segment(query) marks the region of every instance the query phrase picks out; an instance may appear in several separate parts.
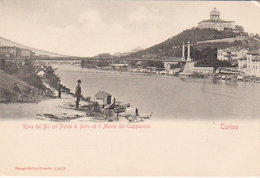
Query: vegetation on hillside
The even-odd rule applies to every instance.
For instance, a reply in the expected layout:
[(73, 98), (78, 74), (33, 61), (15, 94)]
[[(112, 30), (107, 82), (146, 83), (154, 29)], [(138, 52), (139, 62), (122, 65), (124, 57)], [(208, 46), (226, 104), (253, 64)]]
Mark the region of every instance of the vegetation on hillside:
[(38, 89), (17, 78), (16, 76), (10, 75), (0, 70), (0, 103), (4, 103), (23, 102), (36, 102), (43, 98), (44, 94), (43, 90)]
[[(44, 96), (52, 97), (53, 95), (52, 91), (46, 86), (45, 82), (53, 88), (57, 88), (57, 85), (60, 80), (60, 78), (55, 74), (55, 70), (50, 66), (44, 66), (36, 65), (33, 60), (8, 60), (4, 58), (0, 58), (0, 62), (1, 82), (0, 89), (1, 93), (0, 98), (0, 102), (35, 102)], [(43, 71), (43, 75), (39, 75), (39, 71)]]
[(231, 31), (220, 31), (212, 29), (206, 29), (192, 28), (194, 29), (185, 30), (177, 35), (159, 44), (153, 46), (147, 49), (131, 54), (129, 57), (142, 57), (146, 55), (153, 54), (157, 57), (164, 56), (181, 56), (181, 47), (183, 42), (187, 42), (190, 41), (192, 45), (196, 43), (196, 42), (209, 40), (227, 38), (235, 37), (238, 35), (237, 34)]
[(81, 60), (81, 67), (86, 68), (91, 68), (104, 67), (108, 66), (110, 63), (111, 62), (100, 60), (101, 61), (91, 60)]
[[(159, 44), (153, 46), (144, 50), (131, 54), (126, 57), (147, 58), (175, 57), (180, 57), (182, 53), (182, 43), (190, 41), (191, 43), (191, 53), (193, 58), (197, 60), (202, 56), (209, 56), (206, 58), (211, 59), (211, 52), (218, 48), (225, 48), (233, 46), (239, 46), (250, 49), (260, 48), (260, 39), (259, 35), (250, 36), (246, 33), (241, 31), (237, 33), (230, 31), (220, 31), (212, 29), (207, 29), (191, 28), (193, 29), (186, 30), (171, 38)], [(196, 43), (198, 42), (217, 39), (232, 38), (239, 37), (237, 36), (242, 36), (246, 37), (245, 40), (240, 41), (236, 40), (232, 42), (226, 42), (204, 43)], [(211, 50), (207, 49), (211, 47)]]
[[(250, 50), (260, 48), (260, 38), (258, 34), (253, 35), (249, 35), (242, 30), (239, 30), (239, 33), (231, 31), (220, 31), (212, 29), (207, 29), (191, 28), (193, 29), (186, 30), (171, 38), (159, 44), (153, 46), (144, 50), (131, 54), (126, 57), (132, 58), (130, 57), (141, 58), (146, 58), (153, 59), (151, 58), (174, 57), (181, 57), (182, 53), (182, 46), (183, 42), (187, 43), (189, 40), (191, 43), (191, 55), (193, 59), (197, 61), (199, 66), (213, 66), (215, 67), (223, 65), (224, 66), (232, 66), (231, 62), (222, 62), (217, 60), (217, 49), (220, 48), (224, 49), (225, 48), (234, 46), (238, 47), (243, 47)], [(202, 41), (230, 38), (240, 37), (245, 36), (244, 40), (234, 40), (230, 42), (222, 41), (224, 42), (204, 42)], [(187, 54), (187, 51), (184, 53)]]
[(43, 85), (42, 79), (37, 75), (38, 66), (34, 65), (34, 63), (32, 60), (20, 61), (12, 60), (8, 60), (10, 61), (5, 62), (5, 65), (3, 71), (8, 74), (11, 75), (15, 76), (19, 79), (36, 88), (43, 90), (47, 88)]
[(148, 68), (155, 68), (160, 71), (164, 70), (165, 66), (164, 68), (164, 63), (159, 61), (145, 61), (141, 62), (140, 66), (145, 69)]

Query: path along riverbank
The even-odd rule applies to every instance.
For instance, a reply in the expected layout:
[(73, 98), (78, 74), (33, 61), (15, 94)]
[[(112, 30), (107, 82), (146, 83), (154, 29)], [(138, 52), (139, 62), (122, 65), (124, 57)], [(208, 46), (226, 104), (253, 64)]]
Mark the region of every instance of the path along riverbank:
[[(81, 101), (81, 108), (76, 110), (75, 105), (75, 99), (71, 94), (62, 93), (62, 98), (43, 98), (40, 102), (36, 103), (18, 103), (0, 104), (0, 118), (3, 119), (21, 120), (24, 119), (28, 120), (37, 119), (49, 121), (69, 121), (77, 119), (79, 120), (90, 121), (97, 120), (98, 114), (92, 113), (88, 107), (90, 103), (85, 101)], [(57, 94), (57, 91), (54, 92)]]
[[(0, 71), (0, 109), (1, 113), (0, 118), (10, 118), (17, 119), (26, 118), (28, 119), (33, 118), (45, 120), (60, 121), (67, 121), (82, 118), (85, 120), (106, 120), (113, 121), (110, 110), (111, 108), (104, 109), (94, 101), (90, 101), (90, 97), (84, 97), (82, 96), (80, 108), (75, 109), (75, 95), (66, 86), (59, 84), (60, 80), (55, 71), (50, 65), (36, 65), (31, 62), (24, 64), (14, 62), (10, 62), (5, 68), (6, 69)], [(60, 88), (63, 92), (62, 99), (58, 98), (57, 89)], [(114, 103), (112, 110), (119, 106), (118, 103)], [(9, 70), (12, 66), (16, 70)], [(118, 113), (117, 118), (118, 120)]]
[[(0, 73), (1, 77), (1, 91), (0, 116), (1, 119), (36, 119), (54, 121), (69, 121), (73, 120), (92, 121), (104, 121), (108, 120), (112, 122), (115, 117), (116, 116), (106, 113), (106, 110), (102, 109), (96, 102), (90, 101), (90, 97), (82, 97), (79, 108), (75, 108), (75, 95), (67, 87), (63, 86), (62, 98), (58, 98), (58, 91), (54, 88), (47, 84), (48, 83), (43, 82), (46, 87), (51, 94), (50, 97), (45, 95), (46, 93), (16, 78), (15, 76), (9, 75), (1, 71)], [(115, 118), (118, 120), (118, 116)]]

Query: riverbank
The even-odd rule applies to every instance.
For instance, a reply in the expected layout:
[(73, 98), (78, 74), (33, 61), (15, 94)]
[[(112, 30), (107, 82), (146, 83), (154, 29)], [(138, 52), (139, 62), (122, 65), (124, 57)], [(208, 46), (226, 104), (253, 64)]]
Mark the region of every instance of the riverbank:
[[(161, 75), (155, 75), (139, 73), (133, 73), (113, 71), (106, 71), (90, 69), (82, 69), (81, 67), (67, 64), (61, 65), (56, 64), (51, 66), (57, 69), (55, 73), (60, 77), (63, 85), (73, 90), (78, 79), (82, 79), (82, 95), (89, 96), (93, 99), (96, 93), (101, 90), (106, 91), (114, 96), (123, 103), (129, 103), (138, 108), (139, 112), (144, 113), (148, 113), (153, 112), (153, 119), (176, 119), (180, 118), (191, 119), (200, 119), (209, 118), (213, 119), (226, 118), (241, 118), (245, 119), (256, 118), (260, 113), (253, 105), (259, 105), (260, 98), (259, 91), (259, 85), (254, 83), (244, 82), (234, 82), (227, 80), (216, 80), (215, 82), (210, 80), (188, 78), (183, 80), (177, 77)], [(26, 115), (27, 110), (30, 114), (30, 109), (34, 104), (25, 106), (23, 105), (13, 107), (13, 104), (8, 104), (0, 109), (10, 113), (16, 110), (18, 116)], [(51, 106), (49, 111), (43, 113), (39, 108), (37, 112), (33, 112), (32, 116), (23, 116), (34, 119), (36, 114), (50, 114), (48, 119), (63, 118), (61, 114), (56, 117), (52, 112)], [(75, 104), (75, 99), (71, 94), (71, 105)], [(48, 104), (52, 106), (52, 100), (56, 103), (56, 99), (51, 99)], [(57, 91), (55, 90), (54, 96), (57, 96)], [(38, 105), (43, 108), (47, 106), (42, 105)], [(68, 105), (67, 108), (74, 108)], [(85, 116), (87, 112), (82, 112)], [(74, 118), (73, 114), (70, 118)], [(20, 110), (20, 115), (18, 113)]]
[[(35, 64), (29, 61), (28, 60), (26, 65), (16, 61), (11, 61), (5, 66), (5, 70), (0, 71), (0, 91), (1, 89), (0, 98), (0, 102), (1, 118), (19, 118), (26, 117), (30, 119), (34, 118), (43, 120), (58, 121), (69, 121), (82, 118), (85, 120), (100, 121), (111, 121), (119, 119), (119, 114), (114, 114), (117, 112), (125, 109), (117, 102), (111, 103), (108, 107), (104, 108), (94, 100), (91, 101), (91, 97), (81, 97), (80, 108), (75, 108), (75, 94), (68, 88), (64, 85), (60, 84), (60, 78), (55, 72), (56, 69), (53, 69), (52, 66), (43, 64), (44, 65)], [(62, 98), (58, 98), (58, 88), (60, 88), (62, 92)], [(36, 103), (34, 104), (25, 104), (27, 103)], [(33, 76), (30, 79), (29, 75)]]
[[(91, 118), (86, 116), (86, 112), (83, 112), (75, 109), (75, 98), (72, 96), (68, 94), (64, 93), (62, 93), (62, 98), (51, 98), (53, 99), (47, 98), (47, 97), (36, 103), (18, 103), (0, 104), (0, 118), (2, 119), (13, 120), (34, 120), (36, 119), (46, 121), (70, 121), (75, 119), (79, 119), (81, 118), (85, 120), (91, 120)], [(81, 106), (88, 105), (88, 103), (87, 102), (81, 101)], [(56, 96), (57, 92), (57, 91), (53, 92)]]
[(88, 120), (98, 119), (97, 116), (100, 118), (104, 116), (100, 114), (93, 112), (90, 107), (90, 102), (86, 102), (90, 99), (88, 98), (82, 98), (81, 103), (81, 107), (78, 109), (75, 108), (75, 101), (74, 94), (70, 92), (70, 90), (63, 85), (63, 89), (62, 98), (57, 98), (57, 90), (46, 83), (45, 84), (48, 89), (49, 93), (45, 92), (30, 85), (20, 80), (16, 77), (5, 73), (2, 71), (0, 71), (0, 104), (0, 118), (18, 119), (23, 118), (32, 119), (34, 118), (43, 120), (58, 121), (68, 121), (81, 118)]
[(218, 72), (210, 73), (197, 72), (187, 73), (183, 73), (182, 74), (181, 69), (168, 70), (170, 71), (164, 70), (160, 71), (156, 70), (152, 70), (140, 68), (126, 69), (120, 69), (112, 68), (114, 69), (104, 68), (91, 68), (89, 69), (101, 71), (121, 72), (125, 72), (135, 74), (140, 74), (155, 75), (159, 75), (172, 76), (177, 77), (182, 79), (185, 78), (200, 79), (219, 80), (223, 80), (237, 82), (247, 82), (260, 83), (260, 77), (253, 76), (242, 74), (244, 73), (239, 73), (238, 71), (234, 72), (234, 69), (224, 69), (223, 71), (219, 72), (219, 70), (215, 70)]
[[(149, 118), (146, 116), (141, 116), (133, 121), (133, 117), (126, 117), (123, 111), (120, 112), (120, 114), (116, 115), (116, 110), (110, 109), (112, 110), (102, 108), (95, 102), (91, 101), (87, 101), (84, 97), (80, 102), (80, 107), (78, 108), (75, 107), (75, 97), (70, 93), (62, 93), (62, 98), (56, 98), (48, 99), (50, 98), (45, 98), (40, 101), (36, 103), (18, 103), (0, 104), (0, 118), (10, 120), (35, 120), (47, 121), (64, 122), (68, 121), (87, 122), (110, 122), (114, 121), (127, 122), (127, 121), (134, 122), (139, 122)], [(117, 103), (116, 106), (123, 106)], [(124, 107), (119, 108), (124, 110)], [(57, 94), (57, 91), (54, 92)], [(130, 105), (126, 106), (129, 107)]]

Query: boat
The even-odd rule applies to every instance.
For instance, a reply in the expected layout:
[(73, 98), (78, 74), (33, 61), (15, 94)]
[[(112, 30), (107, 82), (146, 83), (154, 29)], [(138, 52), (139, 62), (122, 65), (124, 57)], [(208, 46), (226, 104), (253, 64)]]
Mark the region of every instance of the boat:
[(192, 73), (182, 73), (184, 72), (180, 73), (179, 74), (180, 79), (184, 79), (189, 78), (192, 76)]
[(178, 74), (181, 76), (191, 76), (193, 74), (191, 73), (186, 73), (182, 72)]
[(138, 109), (136, 108), (130, 107), (128, 107), (124, 110), (126, 111), (119, 114), (120, 117), (124, 117), (130, 121), (140, 121), (144, 119), (150, 119), (152, 115), (152, 111), (151, 113), (147, 113), (139, 114)]
[(150, 119), (151, 115), (152, 117), (152, 112), (150, 113), (139, 114), (139, 116), (137, 116), (137, 118), (141, 118)]

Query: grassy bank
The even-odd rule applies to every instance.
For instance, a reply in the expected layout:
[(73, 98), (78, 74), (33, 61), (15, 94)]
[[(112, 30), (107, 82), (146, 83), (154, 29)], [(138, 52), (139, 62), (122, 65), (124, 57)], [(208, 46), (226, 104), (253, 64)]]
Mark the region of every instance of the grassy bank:
[(10, 75), (5, 73), (2, 71), (0, 71), (0, 103), (4, 103), (23, 102), (35, 102), (39, 101), (44, 97), (44, 93), (43, 90), (38, 89), (35, 87), (30, 85), (25, 82), (22, 81), (15, 76)]
[(60, 78), (55, 74), (55, 70), (50, 66), (47, 66), (36, 64), (32, 61), (28, 61), (8, 60), (10, 61), (4, 62), (4, 66), (1, 66), (0, 75), (0, 103), (9, 103), (20, 102), (24, 103), (31, 102), (37, 102), (44, 98), (49, 97), (55, 97), (54, 91), (58, 86), (58, 82), (60, 82)]

